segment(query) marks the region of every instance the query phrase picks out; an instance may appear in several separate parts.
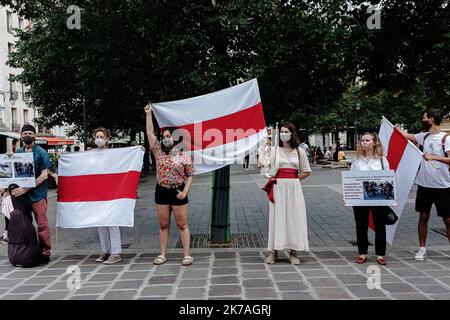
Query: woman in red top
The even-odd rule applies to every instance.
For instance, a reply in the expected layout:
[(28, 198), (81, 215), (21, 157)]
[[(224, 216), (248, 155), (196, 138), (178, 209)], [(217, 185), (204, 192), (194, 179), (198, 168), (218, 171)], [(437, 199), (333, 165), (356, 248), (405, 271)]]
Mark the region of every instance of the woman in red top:
[(163, 137), (161, 143), (157, 140), (154, 130), (152, 118), (152, 105), (149, 103), (145, 108), (146, 116), (146, 127), (150, 148), (154, 155), (156, 160), (157, 182), (155, 194), (155, 202), (160, 225), (160, 255), (154, 260), (154, 264), (161, 265), (167, 261), (167, 246), (170, 222), (170, 214), (172, 210), (179, 230), (184, 250), (184, 257), (182, 261), (182, 265), (190, 265), (194, 262), (190, 252), (190, 233), (187, 221), (188, 203), (188, 193), (192, 183), (193, 167), (191, 157), (179, 150), (173, 140), (172, 134), (172, 130), (168, 129), (163, 132)]

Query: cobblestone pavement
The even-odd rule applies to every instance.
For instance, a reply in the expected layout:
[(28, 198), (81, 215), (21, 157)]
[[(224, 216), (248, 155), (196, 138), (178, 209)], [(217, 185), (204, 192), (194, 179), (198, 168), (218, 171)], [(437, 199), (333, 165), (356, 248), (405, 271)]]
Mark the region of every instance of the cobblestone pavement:
[[(350, 208), (343, 207), (340, 180), (340, 170), (313, 166), (313, 175), (304, 182), (303, 186), (307, 207), (309, 240), (311, 252), (299, 254), (303, 264), (297, 267), (289, 265), (286, 257), (276, 264), (270, 266), (263, 263), (267, 235), (268, 205), (265, 193), (259, 189), (267, 180), (254, 170), (244, 171), (238, 166), (233, 166), (231, 178), (232, 195), (231, 218), (232, 233), (256, 235), (260, 241), (254, 248), (211, 249), (193, 248), (194, 266), (181, 267), (182, 250), (175, 248), (178, 241), (178, 233), (173, 222), (170, 231), (170, 248), (169, 261), (164, 265), (156, 267), (151, 262), (158, 253), (158, 227), (154, 205), (154, 176), (144, 177), (141, 182), (135, 213), (135, 228), (121, 228), (124, 247), (123, 262), (110, 266), (94, 263), (100, 247), (96, 229), (58, 230), (58, 238), (52, 229), (53, 253), (50, 265), (29, 269), (12, 268), (7, 259), (7, 245), (0, 245), (0, 299), (283, 299), (450, 299), (450, 247), (445, 236), (438, 232), (444, 227), (442, 221), (433, 213), (429, 226), (428, 259), (424, 262), (416, 262), (413, 258), (417, 245), (417, 215), (414, 211), (415, 188), (412, 190), (405, 208), (393, 247), (387, 249), (387, 267), (381, 267), (381, 289), (369, 289), (367, 285), (368, 277), (374, 280), (370, 266), (378, 266), (372, 259), (364, 265), (354, 263), (357, 249), (351, 244), (356, 239), (353, 214)], [(209, 233), (211, 188), (211, 176), (207, 174), (195, 178), (190, 196), (189, 222), (191, 233), (201, 236)], [(81, 289), (69, 291), (66, 280), (73, 276), (65, 271), (74, 264), (81, 270)], [(50, 225), (55, 226), (56, 193), (51, 192), (49, 198), (49, 214)], [(373, 246), (368, 251), (373, 255)]]

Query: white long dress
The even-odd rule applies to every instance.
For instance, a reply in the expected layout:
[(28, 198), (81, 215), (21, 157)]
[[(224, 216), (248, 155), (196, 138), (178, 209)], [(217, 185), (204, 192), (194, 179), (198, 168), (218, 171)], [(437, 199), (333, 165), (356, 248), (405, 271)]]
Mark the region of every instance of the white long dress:
[[(277, 182), (274, 186), (274, 203), (269, 202), (269, 223), (268, 250), (280, 250), (291, 249), (301, 251), (309, 251), (307, 224), (306, 207), (301, 184), (299, 179), (277, 179)], [(300, 172), (311, 172), (311, 170), (306, 153), (303, 149), (299, 147), (300, 158), (300, 167), (299, 164), (298, 154), (295, 149), (290, 153), (286, 151), (281, 147), (273, 147), (271, 151), (272, 157), (271, 161), (275, 167), (275, 169), (282, 168), (300, 169)]]

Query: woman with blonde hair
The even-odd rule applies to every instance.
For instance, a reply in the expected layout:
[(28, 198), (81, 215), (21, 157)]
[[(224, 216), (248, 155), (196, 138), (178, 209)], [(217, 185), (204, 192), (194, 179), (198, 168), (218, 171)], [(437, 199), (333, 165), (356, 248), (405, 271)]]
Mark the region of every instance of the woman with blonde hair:
[[(357, 240), (359, 255), (356, 262), (360, 264), (367, 262), (368, 246), (368, 237), (369, 215), (371, 211), (372, 213), (375, 230), (375, 249), (377, 257), (377, 263), (381, 265), (386, 265), (385, 257), (386, 245), (386, 217), (388, 207), (378, 206), (354, 206), (353, 208), (356, 225)], [(351, 171), (384, 170), (389, 170), (389, 164), (387, 160), (383, 155), (382, 145), (377, 133), (366, 133), (363, 134), (358, 144), (357, 151), (357, 158), (352, 162)]]

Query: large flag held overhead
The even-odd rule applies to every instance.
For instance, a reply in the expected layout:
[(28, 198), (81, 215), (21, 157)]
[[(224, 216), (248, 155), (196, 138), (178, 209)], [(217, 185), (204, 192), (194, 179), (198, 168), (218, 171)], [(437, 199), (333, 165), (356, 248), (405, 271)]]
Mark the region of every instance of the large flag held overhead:
[(178, 136), (183, 136), (183, 142), (187, 151), (192, 153), (195, 174), (216, 170), (229, 164), (235, 163), (264, 140), (267, 135), (261, 100), (259, 92), (257, 80), (253, 79), (244, 83), (219, 91), (196, 97), (175, 101), (153, 104), (153, 111), (161, 129), (171, 127), (177, 129), (174, 134), (175, 141)]
[(78, 228), (108, 226), (123, 226), (132, 227), (134, 223), (134, 210), (140, 174), (143, 162), (143, 152), (140, 147), (130, 147), (105, 150), (94, 150), (83, 152), (62, 154), (58, 165), (59, 175), (58, 180), (57, 227), (66, 228)]
[(388, 243), (392, 245), (396, 230), (403, 210), (411, 188), (413, 184), (419, 167), (422, 160), (422, 152), (413, 144), (406, 139), (399, 130), (392, 125), (384, 116), (381, 124), (379, 135), (383, 147), (383, 151), (389, 163), (390, 169), (395, 171), (397, 194), (398, 200), (397, 198), (398, 205), (392, 208), (394, 212), (398, 215), (399, 219), (395, 225), (386, 225), (386, 238)]

